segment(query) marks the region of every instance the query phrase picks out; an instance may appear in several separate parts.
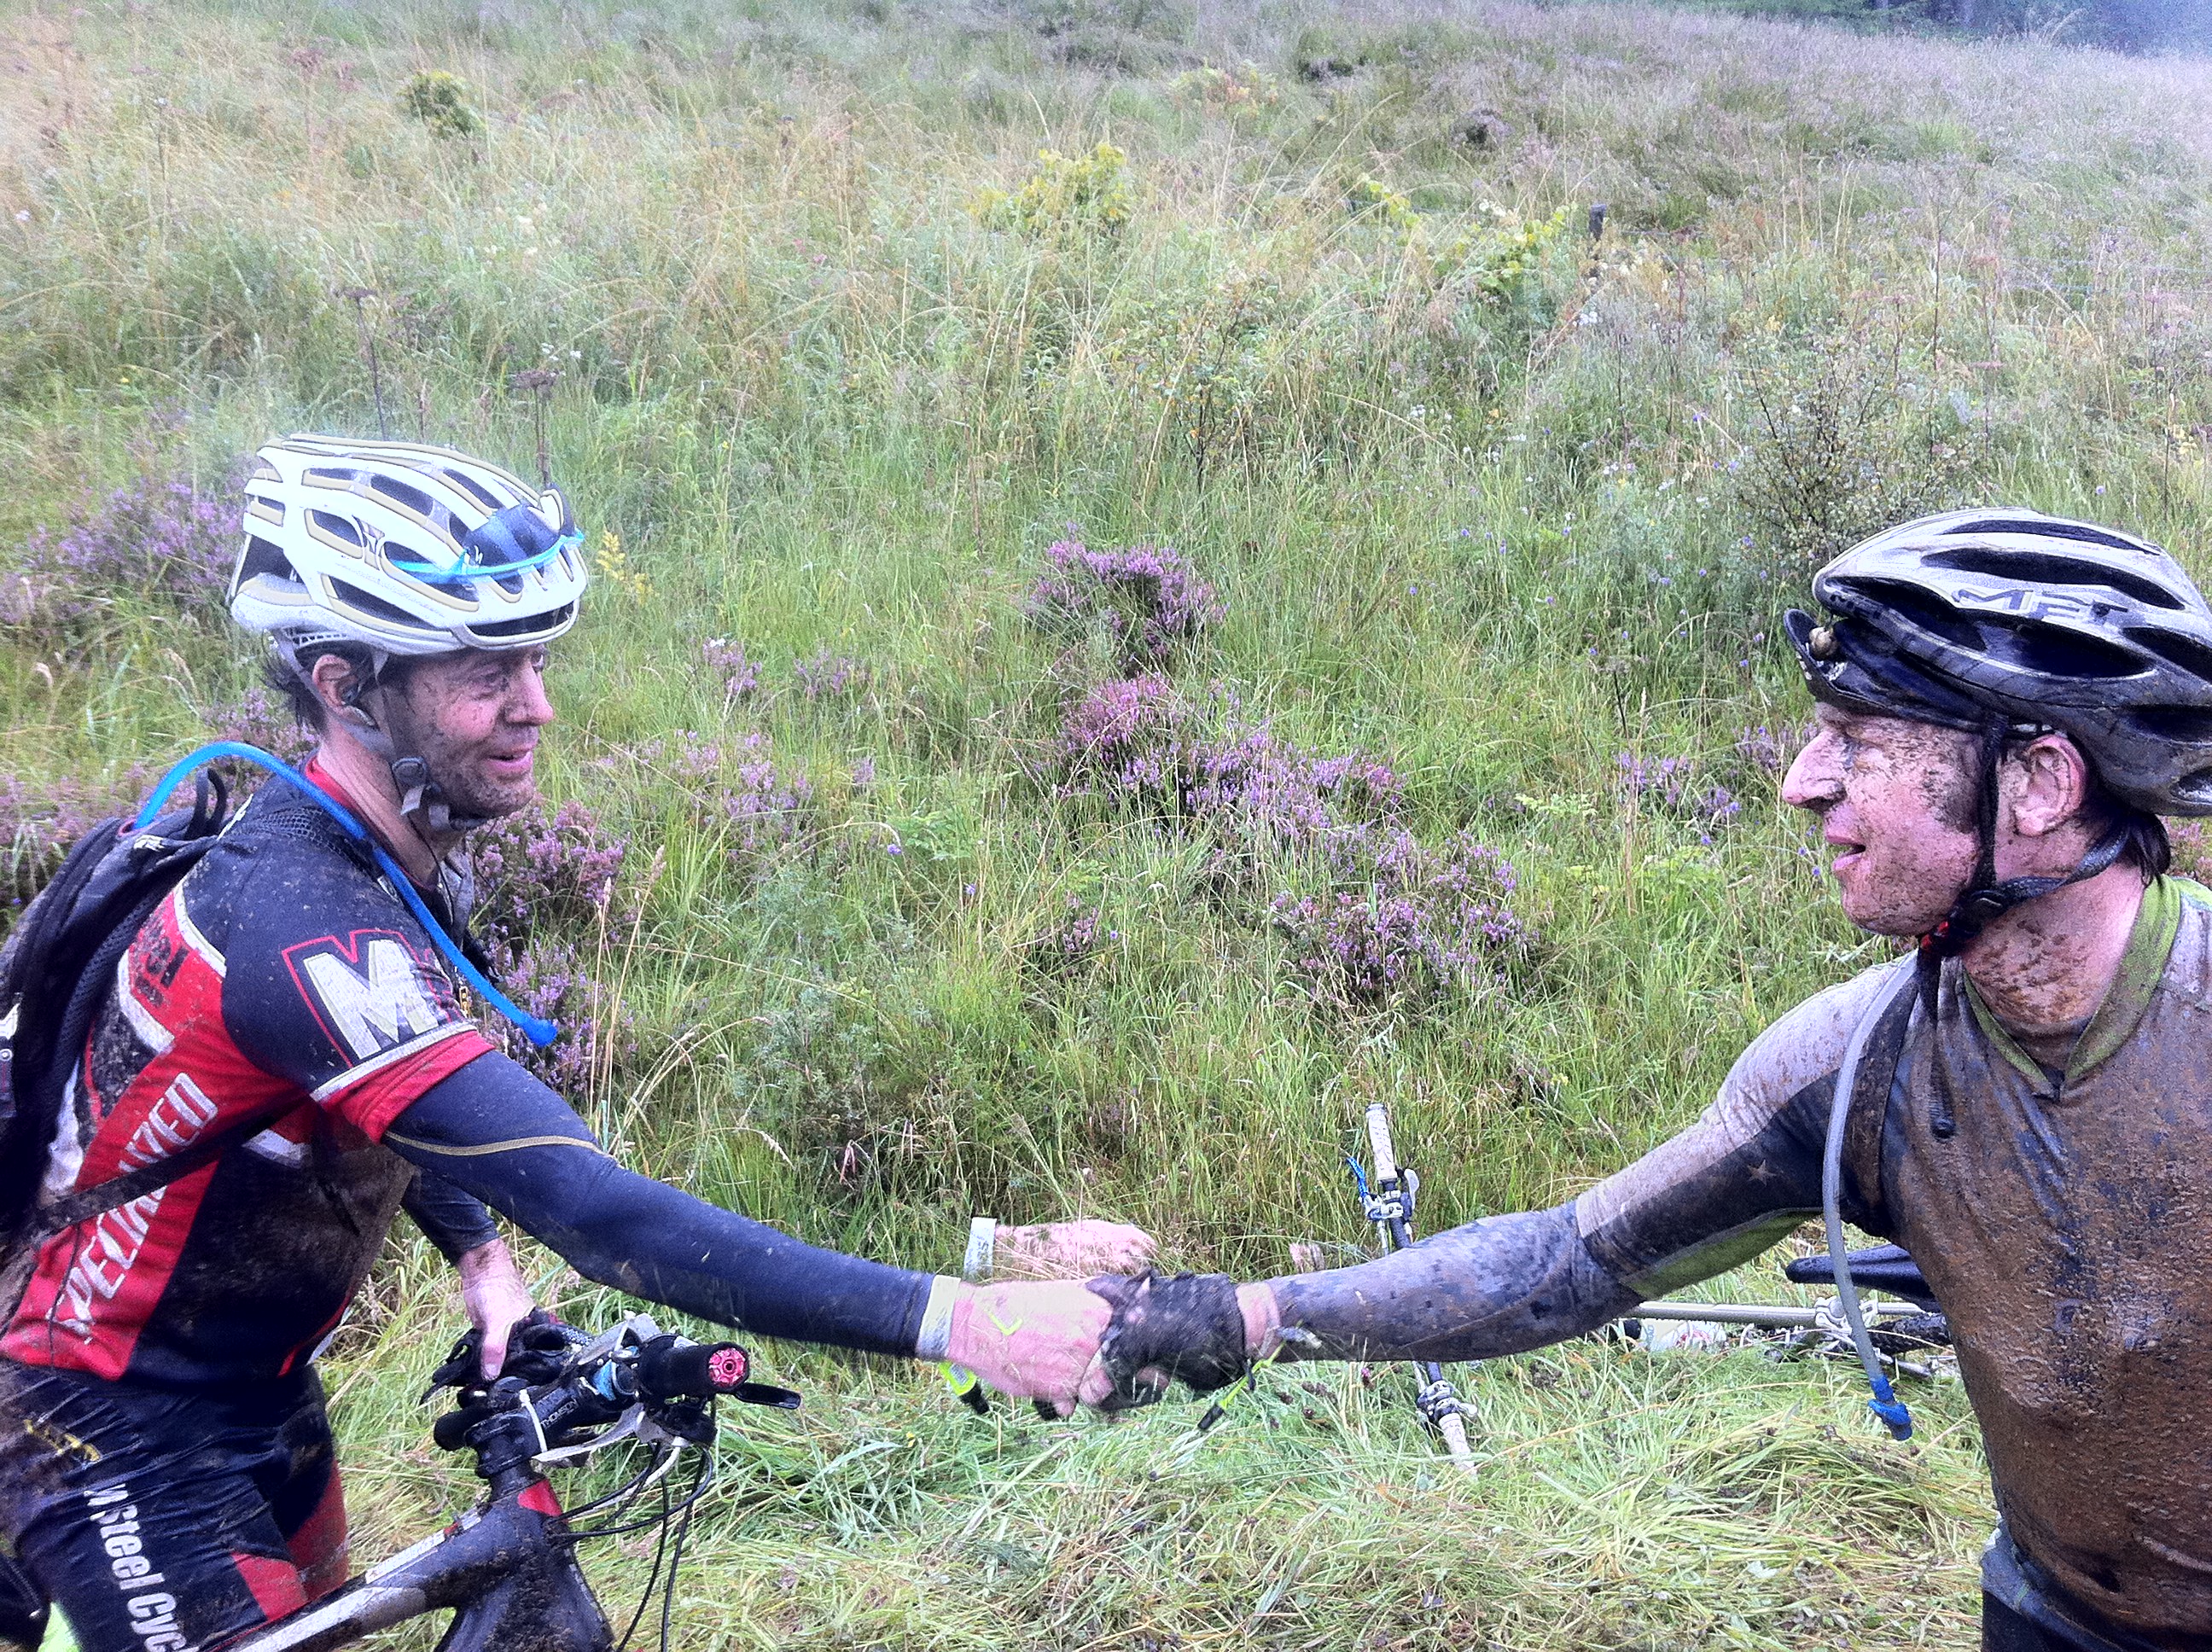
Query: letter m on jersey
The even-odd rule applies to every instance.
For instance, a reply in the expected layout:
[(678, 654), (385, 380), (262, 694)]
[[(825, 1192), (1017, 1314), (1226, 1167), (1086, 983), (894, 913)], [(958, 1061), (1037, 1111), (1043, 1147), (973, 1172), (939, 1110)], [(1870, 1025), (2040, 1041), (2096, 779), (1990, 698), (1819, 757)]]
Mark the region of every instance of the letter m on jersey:
[(284, 956), (301, 991), (330, 1036), (358, 1062), (366, 1062), (453, 1024), (457, 1011), (441, 977), (419, 960), (403, 936), (390, 931), (356, 931), (343, 941), (328, 936), (288, 949)]

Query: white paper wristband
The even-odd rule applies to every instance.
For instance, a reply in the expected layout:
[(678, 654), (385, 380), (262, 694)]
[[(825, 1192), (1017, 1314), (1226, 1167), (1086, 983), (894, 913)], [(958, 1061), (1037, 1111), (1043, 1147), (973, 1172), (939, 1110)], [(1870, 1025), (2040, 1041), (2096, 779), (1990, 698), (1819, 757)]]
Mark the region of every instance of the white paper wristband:
[(963, 1267), (963, 1278), (970, 1282), (988, 1282), (993, 1277), (998, 1221), (993, 1217), (979, 1216), (972, 1219)]
[(917, 1337), (915, 1357), (925, 1360), (940, 1360), (945, 1357), (951, 1332), (954, 1307), (964, 1285), (961, 1281), (943, 1275), (934, 1276)]

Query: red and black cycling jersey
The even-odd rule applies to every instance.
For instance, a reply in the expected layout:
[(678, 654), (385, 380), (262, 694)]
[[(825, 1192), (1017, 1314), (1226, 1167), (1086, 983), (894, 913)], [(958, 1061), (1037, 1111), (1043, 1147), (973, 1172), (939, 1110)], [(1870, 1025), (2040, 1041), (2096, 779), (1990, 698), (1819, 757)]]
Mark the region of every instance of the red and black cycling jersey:
[(57, 1236), (43, 1248), (29, 1286), (0, 1341), (0, 1352), (18, 1362), (167, 1384), (274, 1377), (294, 1370), (340, 1320), (416, 1172), (377, 1143), (389, 1122), (430, 1089), (493, 1048), (464, 1013), (427, 935), (392, 890), (315, 805), (277, 781), (261, 790), (137, 933), (76, 1063), (40, 1192), (43, 1201), (100, 1183), (215, 1132), (264, 1127), (212, 1163)]
[[(266, 785), (133, 939), (78, 1059), (40, 1195), (47, 1202), (220, 1133), (238, 1136), (213, 1163), (48, 1242), (0, 1345), (0, 1535), (90, 1648), (146, 1642), (150, 1621), (114, 1585), (161, 1544), (162, 1636), (228, 1635), (290, 1609), (336, 1579), (343, 1521), (309, 1357), (345, 1310), (402, 1202), (449, 1257), (495, 1236), (485, 1202), (547, 1242), (586, 1276), (730, 1327), (886, 1354), (914, 1354), (945, 1280), (821, 1249), (624, 1169), (560, 1097), (493, 1046), (468, 1022), (427, 935), (374, 866), (307, 796), (281, 780)], [(125, 1519), (139, 1547), (119, 1562), (87, 1563)], [(434, 891), (420, 892), (441, 923), (456, 915)]]
[[(913, 1354), (938, 1284), (928, 1275), (832, 1253), (627, 1170), (605, 1152), (573, 1108), (492, 1045), (465, 1016), (428, 937), (369, 859), (313, 801), (281, 780), (266, 785), (144, 926), (124, 957), (76, 1065), (40, 1195), (49, 1202), (183, 1149), (211, 1132), (248, 1132), (211, 1163), (51, 1239), (0, 1342), (0, 1356), (21, 1363), (162, 1385), (205, 1385), (279, 1377), (297, 1370), (339, 1321), (402, 1203), (449, 1257), (494, 1236), (488, 1204), (552, 1247), (586, 1277), (734, 1327), (875, 1352)], [(440, 894), (418, 890), (441, 922), (454, 915)], [(307, 775), (345, 801), (312, 764)]]

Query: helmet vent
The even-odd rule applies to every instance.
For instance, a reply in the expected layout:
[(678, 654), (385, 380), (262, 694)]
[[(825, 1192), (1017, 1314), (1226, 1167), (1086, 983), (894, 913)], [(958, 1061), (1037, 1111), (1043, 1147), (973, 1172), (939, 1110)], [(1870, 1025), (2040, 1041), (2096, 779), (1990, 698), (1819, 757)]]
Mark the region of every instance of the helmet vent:
[(333, 579), (331, 585), (349, 606), (367, 614), (419, 631), (429, 629), (418, 619), (394, 604), (383, 600), (347, 581)]
[(532, 635), (555, 630), (566, 623), (574, 611), (574, 604), (569, 604), (544, 614), (517, 619), (483, 623), (471, 628), (473, 633), (481, 637), (499, 638)]
[(298, 577), (281, 548), (258, 536), (249, 536), (236, 577), (240, 584), (257, 577), (271, 576), (289, 584), (300, 584)]
[(2212, 683), (2212, 647), (2189, 636), (2148, 627), (2126, 627), (2123, 634), (2129, 641), (2205, 683)]
[(2077, 681), (2113, 680), (2147, 675), (2148, 664), (2132, 651), (2058, 628), (2033, 623), (1997, 630), (1989, 653), (2014, 669), (2037, 676)]
[(385, 476), (379, 475), (372, 477), (369, 484), (372, 490), (393, 501), (418, 516), (427, 517), (430, 514), (431, 502), (428, 495), (412, 487)]
[(1946, 531), (1945, 538), (1994, 533), (2033, 538), (2057, 538), (2096, 544), (2138, 555), (2154, 554), (2152, 546), (2082, 524), (2045, 519), (2012, 519), (1999, 518), (1963, 523)]
[(1881, 579), (1851, 580), (1850, 588), (1869, 601), (1897, 614), (1912, 624), (1957, 647), (1978, 650), (1984, 645), (1981, 631), (1970, 617), (1961, 614), (1922, 586), (1906, 581)]
[(2129, 721), (2156, 740), (2190, 745), (2212, 745), (2212, 709), (2181, 707), (2154, 707), (2136, 709), (2129, 715)]
[(457, 471), (447, 469), (441, 472), (444, 477), (477, 500), (489, 511), (495, 513), (502, 507), (500, 501), (475, 481)]
[(322, 531), (354, 546), (360, 547), (365, 543), (357, 525), (344, 517), (321, 511), (313, 511), (311, 514), (314, 525)]
[(2050, 554), (2011, 552), (1984, 548), (1963, 548), (1934, 553), (1924, 559), (1928, 566), (1978, 574), (2014, 583), (2106, 587), (2124, 593), (2144, 605), (2169, 610), (2181, 610), (2183, 602), (2155, 582), (2105, 562)]

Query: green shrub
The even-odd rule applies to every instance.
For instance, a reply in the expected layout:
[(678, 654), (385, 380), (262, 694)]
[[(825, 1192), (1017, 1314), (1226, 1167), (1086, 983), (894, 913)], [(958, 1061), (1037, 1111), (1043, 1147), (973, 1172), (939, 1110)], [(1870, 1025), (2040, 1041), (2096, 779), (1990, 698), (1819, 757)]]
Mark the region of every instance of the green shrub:
[(482, 131), (482, 120), (466, 101), (467, 82), (444, 70), (425, 70), (416, 73), (403, 88), (398, 101), (402, 113), (422, 123), (440, 138), (472, 137)]
[(1910, 368), (1900, 342), (1856, 331), (1775, 345), (1751, 361), (1739, 395), (1747, 415), (1738, 424), (1749, 451), (1731, 466), (1734, 495), (1778, 580), (1794, 591), (1815, 568), (1879, 528), (1966, 501), (1985, 467), (1990, 445), (1986, 428), (1971, 417), (1962, 393), (1945, 394), (1926, 382), (1926, 371)]
[(1085, 232), (1115, 234), (1127, 226), (1133, 209), (1126, 152), (1103, 139), (1088, 153), (1068, 156), (1049, 148), (1040, 151), (1034, 173), (1012, 194), (994, 188), (981, 191), (973, 210), (980, 222), (1042, 238)]

